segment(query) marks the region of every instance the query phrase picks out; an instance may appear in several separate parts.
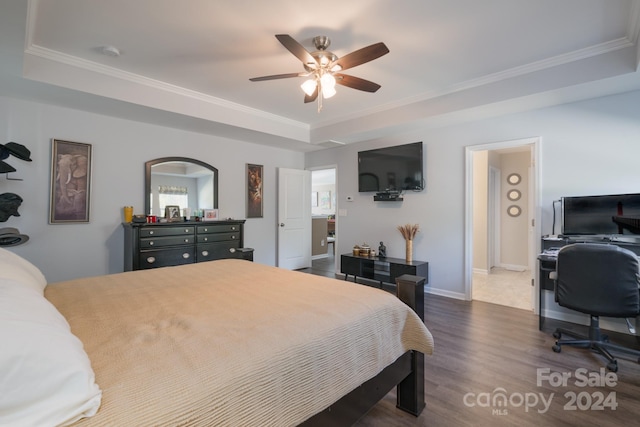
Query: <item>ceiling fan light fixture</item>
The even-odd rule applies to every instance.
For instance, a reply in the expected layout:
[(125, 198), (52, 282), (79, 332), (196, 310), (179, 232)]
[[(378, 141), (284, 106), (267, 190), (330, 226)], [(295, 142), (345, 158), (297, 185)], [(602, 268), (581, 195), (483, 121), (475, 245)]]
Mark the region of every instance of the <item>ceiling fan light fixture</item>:
[(304, 92), (306, 94), (309, 96), (313, 96), (312, 95), (316, 89), (317, 84), (315, 80), (316, 79), (309, 79), (302, 83), (301, 88)]
[(321, 76), (320, 82), (321, 87), (322, 91), (323, 98), (329, 98), (335, 95), (336, 93), (335, 87), (336, 83), (335, 77), (331, 73), (326, 73)]
[(322, 85), (322, 96), (327, 99), (333, 97), (336, 93), (335, 87), (333, 86), (326, 86)]
[(329, 87), (334, 88), (336, 83), (336, 79), (333, 75), (329, 73), (326, 73), (322, 75), (321, 79), (321, 83), (323, 87)]

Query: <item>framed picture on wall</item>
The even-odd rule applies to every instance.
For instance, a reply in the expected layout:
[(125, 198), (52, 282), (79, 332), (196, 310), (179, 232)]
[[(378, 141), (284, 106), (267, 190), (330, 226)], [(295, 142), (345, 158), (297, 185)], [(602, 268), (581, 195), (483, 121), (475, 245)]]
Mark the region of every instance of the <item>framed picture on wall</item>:
[(92, 157), (92, 148), (91, 144), (52, 139), (51, 162), (50, 209), (49, 223), (53, 224), (62, 223), (88, 223), (90, 219), (90, 204)]
[(247, 186), (247, 218), (263, 218), (263, 165), (247, 164), (246, 174)]
[(319, 193), (319, 204), (320, 208), (325, 209), (330, 209), (331, 207), (331, 192), (329, 191), (322, 191), (320, 192)]

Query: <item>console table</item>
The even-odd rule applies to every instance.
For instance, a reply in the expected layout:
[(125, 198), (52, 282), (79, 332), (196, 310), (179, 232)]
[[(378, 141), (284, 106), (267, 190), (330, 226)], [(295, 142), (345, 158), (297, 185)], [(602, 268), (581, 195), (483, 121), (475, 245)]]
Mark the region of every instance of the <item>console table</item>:
[(397, 278), (405, 274), (415, 276), (425, 277), (425, 283), (428, 283), (428, 262), (412, 260), (410, 263), (403, 259), (387, 257), (381, 258), (380, 257), (358, 256), (350, 254), (343, 254), (341, 257), (341, 273), (345, 274), (345, 281), (350, 275), (354, 277), (354, 282), (359, 277), (380, 282), (380, 288), (385, 283), (395, 284)]
[(243, 247), (244, 237), (244, 220), (221, 220), (219, 221), (199, 222), (193, 221), (158, 223), (124, 223), (125, 236), (124, 241), (124, 270), (127, 271), (202, 262), (226, 258), (239, 258), (253, 261), (253, 249)]

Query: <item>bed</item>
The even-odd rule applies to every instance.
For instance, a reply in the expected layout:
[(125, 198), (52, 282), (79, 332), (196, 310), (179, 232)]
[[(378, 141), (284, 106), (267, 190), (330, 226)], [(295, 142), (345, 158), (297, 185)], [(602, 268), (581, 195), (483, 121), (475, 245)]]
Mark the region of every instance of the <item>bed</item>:
[(48, 285), (35, 266), (2, 248), (0, 252), (0, 340), (9, 343), (9, 351), (0, 353), (0, 396), (0, 425), (145, 426), (149, 425), (268, 426), (321, 425), (336, 416), (349, 425), (361, 415), (341, 414), (358, 408), (366, 400), (381, 398), (398, 382), (398, 396), (409, 394), (409, 403), (399, 403), (412, 413), (421, 411), (423, 395), (414, 391), (424, 386), (423, 380), (409, 377), (423, 369), (422, 355), (433, 352), (433, 338), (418, 314), (393, 295), (372, 287), (233, 259), (84, 278)]

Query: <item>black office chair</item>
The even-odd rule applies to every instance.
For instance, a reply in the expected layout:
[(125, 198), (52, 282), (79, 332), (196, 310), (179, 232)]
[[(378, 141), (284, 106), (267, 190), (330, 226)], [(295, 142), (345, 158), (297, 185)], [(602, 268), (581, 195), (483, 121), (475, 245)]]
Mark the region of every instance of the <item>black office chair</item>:
[[(562, 247), (558, 253), (556, 271), (551, 274), (555, 282), (555, 300), (561, 306), (587, 314), (591, 317), (588, 337), (579, 335), (567, 329), (557, 328), (553, 335), (557, 340), (552, 350), (559, 353), (563, 345), (589, 348), (604, 356), (608, 360), (607, 368), (615, 373), (618, 369), (617, 360), (610, 354), (609, 349), (623, 352), (640, 358), (640, 351), (631, 349), (610, 343), (607, 335), (602, 335), (599, 325), (599, 316), (625, 318), (631, 334), (636, 332), (628, 319), (640, 315), (640, 275), (638, 259), (634, 253), (628, 250), (614, 245), (590, 243), (577, 243)], [(564, 334), (578, 338), (573, 340), (560, 339)]]

